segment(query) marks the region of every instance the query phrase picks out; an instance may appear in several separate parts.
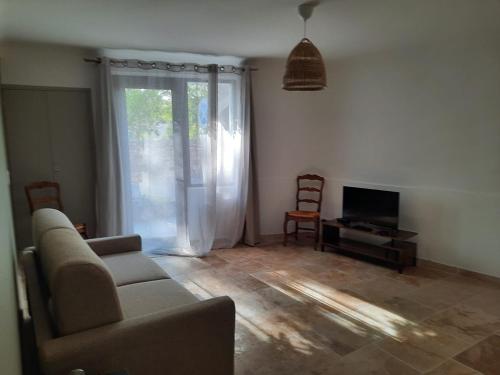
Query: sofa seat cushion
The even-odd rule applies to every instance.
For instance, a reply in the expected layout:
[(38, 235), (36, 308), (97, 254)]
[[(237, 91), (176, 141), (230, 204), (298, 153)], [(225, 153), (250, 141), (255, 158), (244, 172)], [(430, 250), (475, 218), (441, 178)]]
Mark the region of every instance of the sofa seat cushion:
[(134, 251), (132, 252), (128, 252), (102, 256), (101, 258), (107, 266), (110, 271), (117, 286), (121, 286), (130, 284), (169, 278), (168, 274), (152, 260), (140, 252)]
[(118, 293), (124, 317), (126, 319), (166, 310), (180, 306), (198, 302), (198, 299), (186, 289), (172, 279), (165, 279), (132, 284), (118, 287)]

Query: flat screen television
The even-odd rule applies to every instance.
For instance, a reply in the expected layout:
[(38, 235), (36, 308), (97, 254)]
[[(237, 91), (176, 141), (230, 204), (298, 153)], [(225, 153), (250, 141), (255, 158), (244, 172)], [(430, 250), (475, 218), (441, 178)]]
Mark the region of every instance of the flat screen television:
[(343, 191), (343, 219), (347, 219), (353, 222), (358, 222), (367, 223), (382, 227), (394, 229), (398, 229), (399, 203), (399, 193), (395, 192), (344, 186)]

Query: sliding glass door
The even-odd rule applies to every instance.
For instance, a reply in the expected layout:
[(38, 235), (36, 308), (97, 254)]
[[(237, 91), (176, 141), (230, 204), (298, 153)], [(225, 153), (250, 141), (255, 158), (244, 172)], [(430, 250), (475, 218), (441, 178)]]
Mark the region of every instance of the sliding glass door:
[(206, 229), (207, 209), (210, 205), (207, 195), (207, 185), (216, 177), (210, 165), (213, 161), (213, 140), (209, 135), (209, 115), (208, 80), (181, 78), (167, 78), (120, 76), (117, 80), (123, 105), (121, 113), (122, 119), (120, 123), (126, 125), (125, 135), (127, 167), (125, 172), (128, 183), (128, 197), (132, 203), (128, 213), (130, 232), (142, 234), (144, 249), (151, 252), (179, 252), (192, 247), (193, 243), (205, 240), (203, 230)]
[(123, 221), (123, 233), (139, 233), (143, 240), (143, 249), (148, 252), (187, 255), (205, 255), (213, 246), (233, 246), (241, 234), (246, 200), (248, 153), (248, 142), (243, 127), (241, 105), (241, 77), (233, 73), (222, 80), (213, 72), (169, 72), (153, 70), (117, 69), (113, 71), (113, 112), (118, 132), (117, 159), (120, 163), (118, 193)]
[(165, 247), (168, 242), (173, 242), (177, 235), (176, 180), (174, 144), (174, 123), (172, 107), (172, 90), (168, 88), (161, 89), (125, 88), (125, 95), (128, 130), (128, 147), (130, 164), (130, 192), (132, 204), (132, 218), (133, 232), (142, 234), (145, 248), (154, 249)]

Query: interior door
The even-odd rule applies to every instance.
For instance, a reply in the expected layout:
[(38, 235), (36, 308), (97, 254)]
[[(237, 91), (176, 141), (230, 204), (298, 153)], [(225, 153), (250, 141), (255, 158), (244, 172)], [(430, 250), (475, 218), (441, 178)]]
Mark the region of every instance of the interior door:
[(50, 141), (48, 122), (48, 109), (44, 92), (35, 90), (2, 90), (3, 112), (8, 156), (11, 187), (11, 195), (15, 228), (16, 242), (19, 248), (23, 248), (31, 243), (31, 219), (28, 206), (24, 192), (24, 185), (32, 181), (43, 180), (52, 180)]
[(94, 170), (92, 128), (92, 114), (89, 89), (68, 89), (14, 86), (2, 86), (2, 94), (4, 121), (11, 185), (11, 192), (17, 247), (21, 249), (32, 244), (31, 231), (31, 216), (23, 187), (30, 182), (44, 180), (57, 181), (61, 186), (61, 193), (65, 212), (72, 222), (87, 223), (91, 236), (95, 230)]

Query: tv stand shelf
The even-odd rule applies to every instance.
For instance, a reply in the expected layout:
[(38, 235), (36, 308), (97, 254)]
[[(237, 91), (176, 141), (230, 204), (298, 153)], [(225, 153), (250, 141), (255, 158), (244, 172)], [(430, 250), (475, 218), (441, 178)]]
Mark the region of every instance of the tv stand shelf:
[[(321, 251), (324, 251), (326, 246), (342, 253), (356, 254), (365, 258), (374, 259), (397, 268), (401, 274), (405, 266), (416, 266), (417, 247), (416, 243), (407, 240), (417, 235), (416, 232), (401, 230), (387, 230), (372, 228), (366, 228), (360, 229), (342, 224), (334, 220), (322, 220), (322, 228)], [(341, 236), (340, 229), (356, 233), (368, 234), (388, 239), (389, 241), (379, 245), (376, 245), (361, 241), (343, 237)]]

